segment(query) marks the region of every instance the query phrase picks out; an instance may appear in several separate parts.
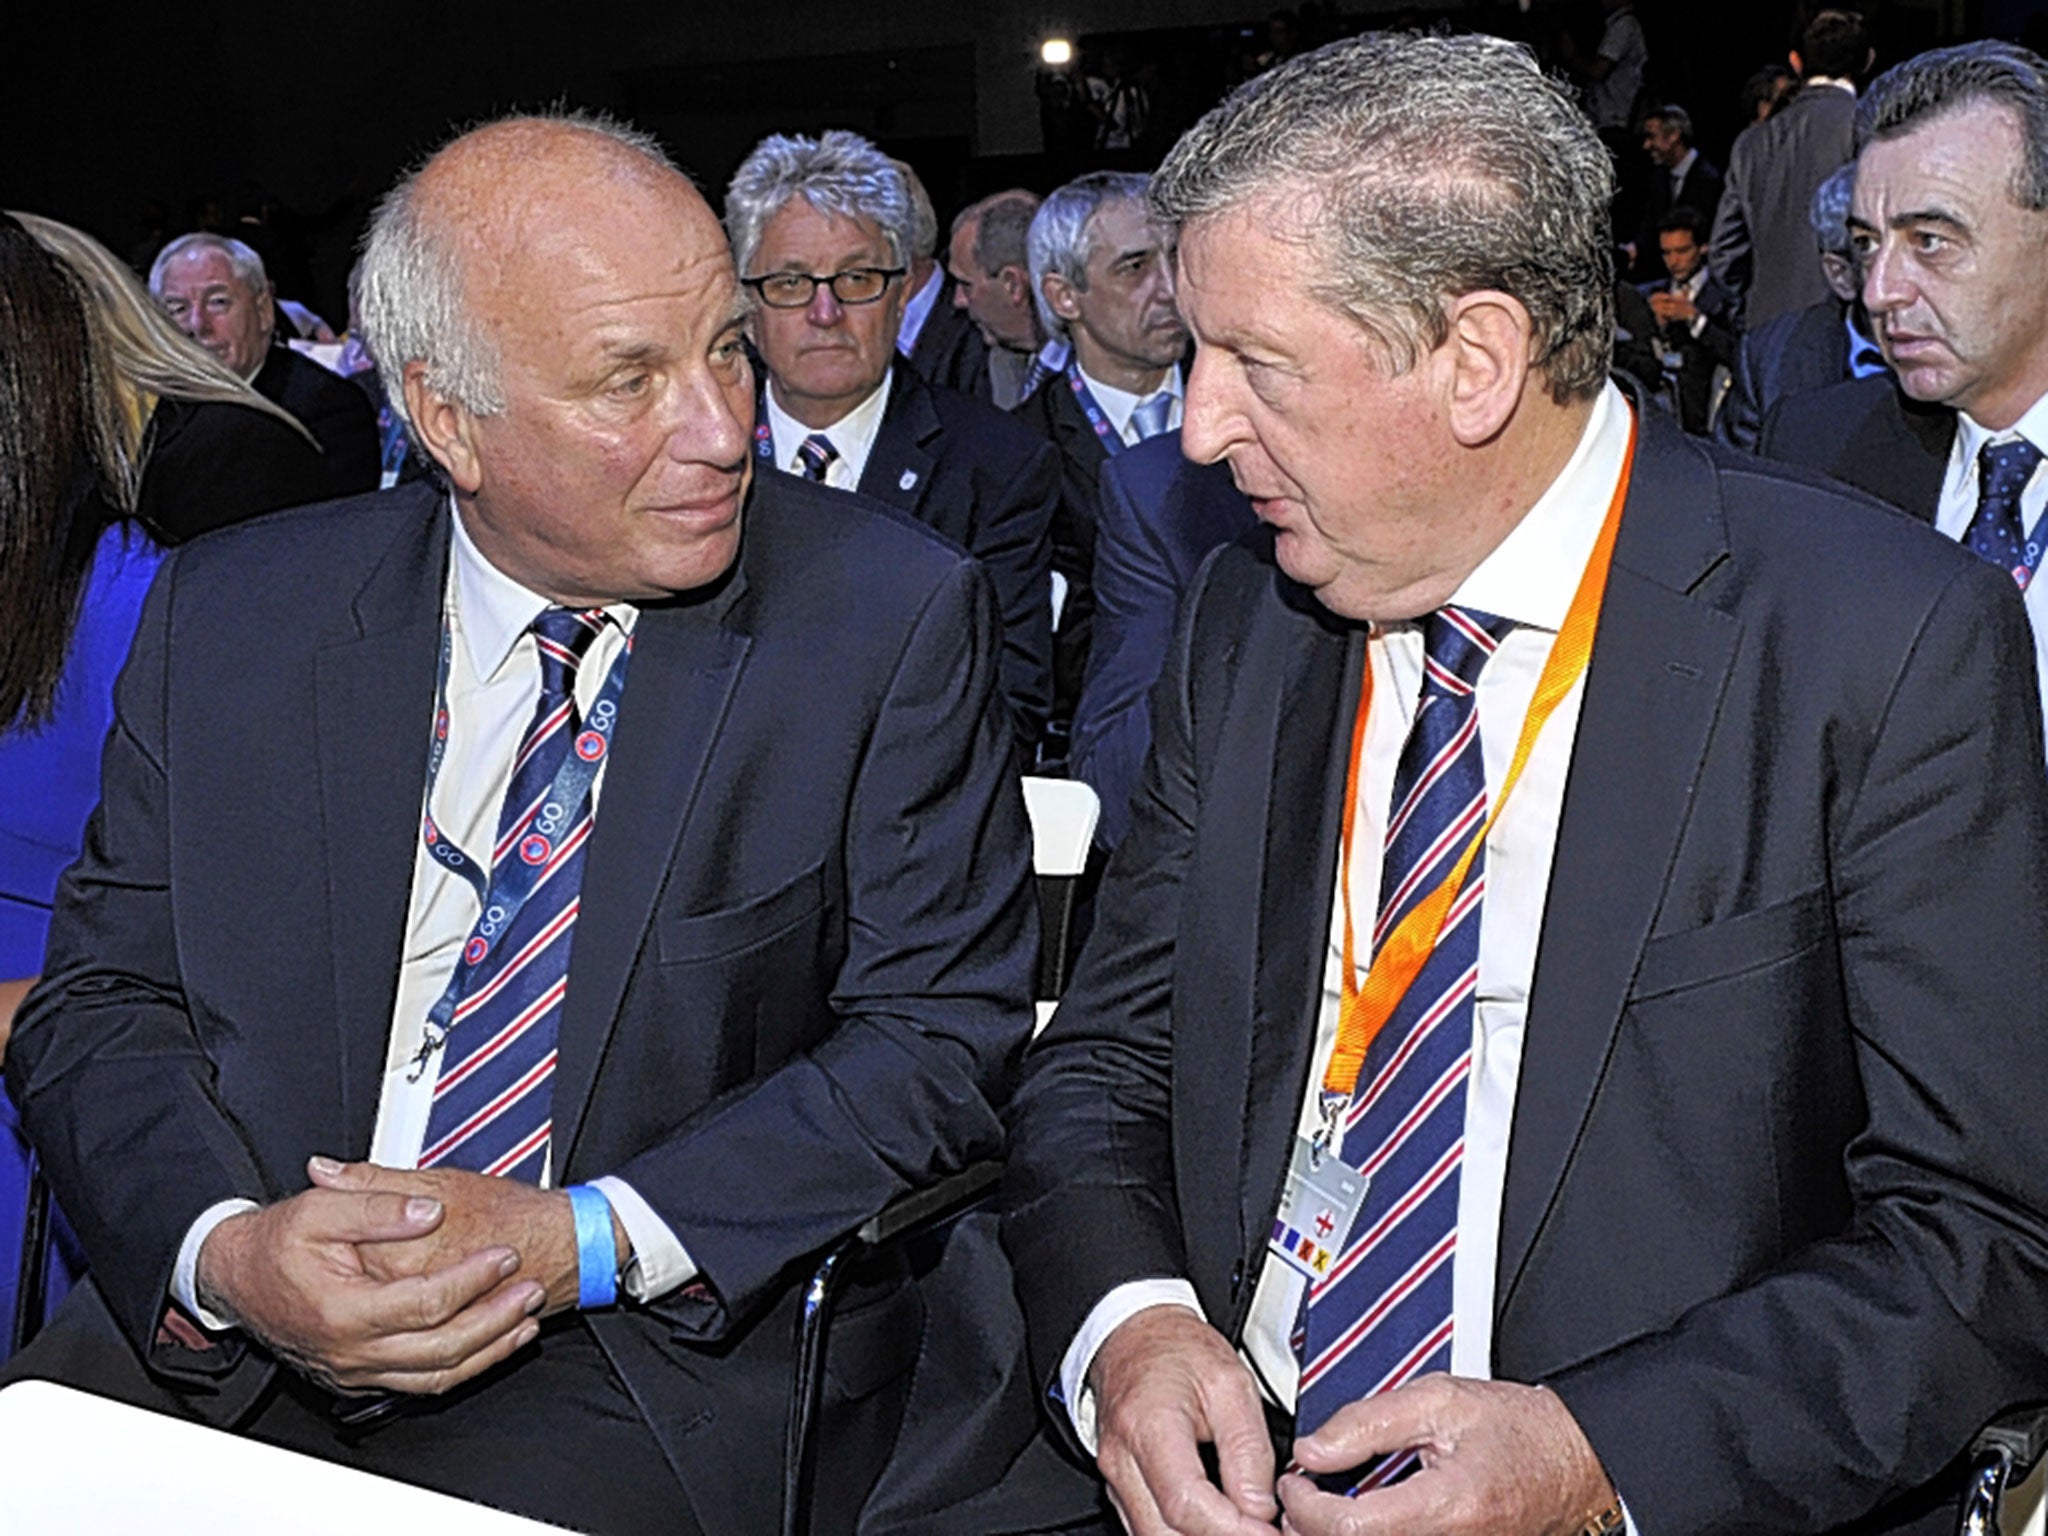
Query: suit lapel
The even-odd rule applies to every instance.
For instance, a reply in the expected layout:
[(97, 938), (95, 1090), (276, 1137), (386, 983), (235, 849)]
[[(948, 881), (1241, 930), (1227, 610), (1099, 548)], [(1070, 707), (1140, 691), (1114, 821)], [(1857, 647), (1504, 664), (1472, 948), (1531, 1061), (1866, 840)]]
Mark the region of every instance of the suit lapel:
[(1496, 1317), (1504, 1312), (1567, 1168), (1613, 1043), (1630, 985), (1676, 852), (1740, 631), (1740, 623), (1693, 592), (1727, 553), (1717, 477), (1704, 453), (1645, 423), (1604, 602), (1568, 775), (1530, 1001), (1504, 1189), (1496, 1286)]
[(888, 402), (858, 488), (860, 492), (917, 516), (930, 487), (936, 461), (927, 446), (941, 433), (941, 423), (928, 394), (906, 365), (899, 362), (895, 369)]
[[(558, 1046), (553, 1105), (556, 1178), (563, 1181), (574, 1155), (576, 1134), (635, 963), (705, 777), (707, 766), (751, 641), (735, 620), (743, 606), (744, 572), (738, 571), (707, 595), (640, 610), (613, 756), (607, 765), (587, 859)], [(760, 516), (764, 476), (757, 475), (747, 516)]]
[(334, 1019), (339, 1039), (340, 1105), (348, 1155), (367, 1155), (377, 1110), (401, 959), (431, 724), (449, 532), (446, 513), (422, 492), (420, 516), (392, 546), (352, 606), (356, 636), (318, 651), (315, 664), (315, 725), (332, 944)]

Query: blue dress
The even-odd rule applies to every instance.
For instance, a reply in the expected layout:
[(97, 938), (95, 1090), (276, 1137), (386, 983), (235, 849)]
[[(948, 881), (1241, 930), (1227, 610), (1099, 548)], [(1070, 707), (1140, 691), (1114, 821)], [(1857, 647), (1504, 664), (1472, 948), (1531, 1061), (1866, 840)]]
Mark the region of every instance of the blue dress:
[[(99, 755), (113, 716), (113, 685), (132, 641), (146, 593), (163, 551), (132, 525), (118, 523), (102, 535), (89, 573), (80, 618), (49, 722), (37, 728), (0, 731), (0, 828), (0, 980), (39, 975), (54, 892), (60, 875), (78, 854), (87, 820), (99, 797)], [(0, 1090), (0, 1359), (5, 1357), (13, 1313), (28, 1176), (27, 1149), (19, 1136), (14, 1109)], [(50, 1300), (53, 1305), (82, 1267), (74, 1239), (60, 1220), (50, 1268)]]

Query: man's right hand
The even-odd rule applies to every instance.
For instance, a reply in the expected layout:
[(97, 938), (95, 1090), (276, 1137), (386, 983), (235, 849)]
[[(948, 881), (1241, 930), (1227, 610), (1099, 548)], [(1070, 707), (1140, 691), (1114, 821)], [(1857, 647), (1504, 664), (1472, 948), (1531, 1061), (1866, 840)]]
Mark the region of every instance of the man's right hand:
[[(1089, 1368), (1089, 1383), (1097, 1404), (1098, 1463), (1126, 1529), (1137, 1536), (1267, 1536), (1277, 1515), (1274, 1457), (1256, 1385), (1227, 1342), (1196, 1313), (1174, 1304), (1138, 1311), (1108, 1335)], [(1209, 1480), (1199, 1449), (1205, 1443), (1214, 1445), (1221, 1487)]]
[(337, 1392), (441, 1393), (497, 1364), (536, 1337), (546, 1288), (531, 1279), (513, 1280), (521, 1259), (504, 1245), (481, 1249), (435, 1271), (383, 1282), (370, 1276), (355, 1245), (425, 1237), (444, 1218), (439, 1202), (385, 1192), (352, 1194), (314, 1188), (268, 1207), (231, 1216), (209, 1234), (198, 1255), (197, 1282), (201, 1304), (233, 1320), (297, 1370)]

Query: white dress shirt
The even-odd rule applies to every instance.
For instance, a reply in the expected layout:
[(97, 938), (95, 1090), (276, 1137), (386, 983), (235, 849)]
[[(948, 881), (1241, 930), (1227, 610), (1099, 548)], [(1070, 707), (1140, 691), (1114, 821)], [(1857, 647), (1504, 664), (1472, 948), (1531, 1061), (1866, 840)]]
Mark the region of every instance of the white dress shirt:
[[(1961, 542), (1977, 512), (1979, 493), (1979, 456), (1984, 445), (2022, 438), (2048, 452), (2048, 395), (2036, 401), (2011, 428), (1994, 433), (1964, 412), (1957, 412), (1957, 430), (1937, 507), (1935, 525), (1938, 531)], [(2044, 710), (2048, 710), (2048, 574), (2037, 573), (2022, 596), (2033, 633)], [(2048, 503), (2048, 466), (2038, 466), (2021, 495), (2021, 522), (2026, 534), (2037, 537), (2046, 531), (2039, 522)]]
[[(1499, 1220), (1527, 1006), (1584, 679), (1565, 695), (1541, 734), (1510, 802), (1486, 839), (1486, 875), (1453, 1281), (1452, 1373), (1470, 1378), (1489, 1377)], [(1569, 607), (1621, 473), (1630, 431), (1630, 408), (1611, 383), (1600, 396), (1566, 468), (1504, 540), (1462, 583), (1450, 601), (1516, 621), (1479, 679), (1477, 705), (1489, 803), (1498, 796), (1546, 658)], [(1366, 646), (1375, 688), (1361, 765), (1351, 874), (1353, 911), (1368, 930), (1377, 902), (1385, 824), (1398, 758), (1422, 690), (1423, 642), (1418, 623), (1375, 626)], [(1269, 1398), (1285, 1410), (1293, 1407), (1300, 1368), (1288, 1341), (1300, 1305), (1300, 1276), (1269, 1254), (1258, 1279), (1240, 1350)], [(1178, 1304), (1200, 1311), (1193, 1287), (1182, 1278), (1162, 1277), (1118, 1286), (1093, 1308), (1063, 1359), (1059, 1385), (1080, 1437), (1094, 1448), (1094, 1404), (1085, 1377), (1097, 1349), (1118, 1324), (1149, 1305)], [(1336, 889), (1316, 1042), (1298, 1129), (1311, 1135), (1320, 1123), (1320, 1083), (1335, 1042), (1341, 996), (1341, 908)], [(1355, 957), (1361, 984), (1370, 957), (1362, 950)], [(1348, 747), (1347, 730), (1332, 738)]]
[[(531, 621), (551, 603), (499, 571), (477, 549), (451, 507), (453, 529), (444, 613), (453, 636), (446, 696), (450, 732), (429, 810), (446, 837), (467, 852), (491, 847), (518, 744), (532, 716), (542, 681)], [(369, 1161), (391, 1168), (416, 1168), (429, 1117), (439, 1064), (412, 1077), (428, 1014), (446, 986), (480, 910), (475, 889), (428, 854), (423, 840), (417, 840), (398, 986)], [(608, 1175), (595, 1180), (628, 1233), (635, 1253), (624, 1278), (628, 1293), (644, 1301), (693, 1279), (697, 1268), (671, 1230), (626, 1182)], [(181, 1305), (211, 1329), (229, 1325), (198, 1305), (196, 1275), (198, 1251), (218, 1223), (255, 1203), (235, 1199), (211, 1206), (188, 1230), (174, 1270), (172, 1293)], [(577, 673), (578, 710), (589, 710), (638, 615), (634, 606), (616, 603), (605, 610), (615, 622), (594, 639)], [(594, 811), (602, 795), (604, 770), (601, 766), (592, 788)], [(432, 727), (432, 709), (423, 708), (416, 724), (423, 734)], [(551, 1163), (540, 1180), (545, 1188), (553, 1182)], [(407, 729), (409, 723), (397, 717), (392, 729)], [(630, 673), (624, 708), (630, 708)]]
[(907, 299), (896, 343), (896, 352), (906, 358), (911, 356), (923, 328), (934, 309), (946, 282), (946, 273), (943, 268), (935, 264), (924, 285)]
[(1134, 446), (1139, 440), (1132, 418), (1139, 404), (1163, 392), (1169, 395), (1171, 402), (1165, 431), (1176, 430), (1182, 425), (1185, 394), (1178, 363), (1169, 367), (1165, 380), (1159, 388), (1142, 395), (1126, 391), (1098, 380), (1083, 367), (1076, 366), (1084, 384), (1125, 446)]
[(839, 455), (826, 467), (825, 484), (839, 489), (856, 491), (880, 428), (893, 380), (893, 366), (886, 371), (874, 391), (835, 422), (823, 428), (808, 427), (784, 410), (777, 399), (777, 387), (771, 378), (765, 393), (766, 411), (773, 444), (776, 467), (799, 476), (805, 473), (797, 452), (806, 438), (822, 431)]

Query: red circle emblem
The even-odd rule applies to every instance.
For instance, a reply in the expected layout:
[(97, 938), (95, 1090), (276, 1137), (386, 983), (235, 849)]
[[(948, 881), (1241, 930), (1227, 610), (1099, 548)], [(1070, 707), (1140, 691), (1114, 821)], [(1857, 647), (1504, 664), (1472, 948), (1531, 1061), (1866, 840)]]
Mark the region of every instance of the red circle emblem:
[(429, 817), (423, 820), (423, 831), (425, 839), (431, 843), (438, 840), (438, 834), (434, 821)]
[(521, 858), (530, 865), (539, 865), (546, 862), (552, 851), (552, 845), (549, 839), (540, 834), (532, 834), (521, 841), (519, 850)]
[(437, 713), (435, 728), (437, 738), (443, 740), (447, 738), (449, 726), (449, 717), (446, 709), (442, 708)]
[(575, 749), (579, 757), (586, 762), (593, 762), (602, 757), (606, 749), (605, 737), (599, 732), (594, 730), (586, 730), (578, 736), (575, 743)]
[(471, 965), (479, 964), (488, 952), (488, 942), (481, 935), (470, 938), (465, 947), (464, 956), (467, 963)]

